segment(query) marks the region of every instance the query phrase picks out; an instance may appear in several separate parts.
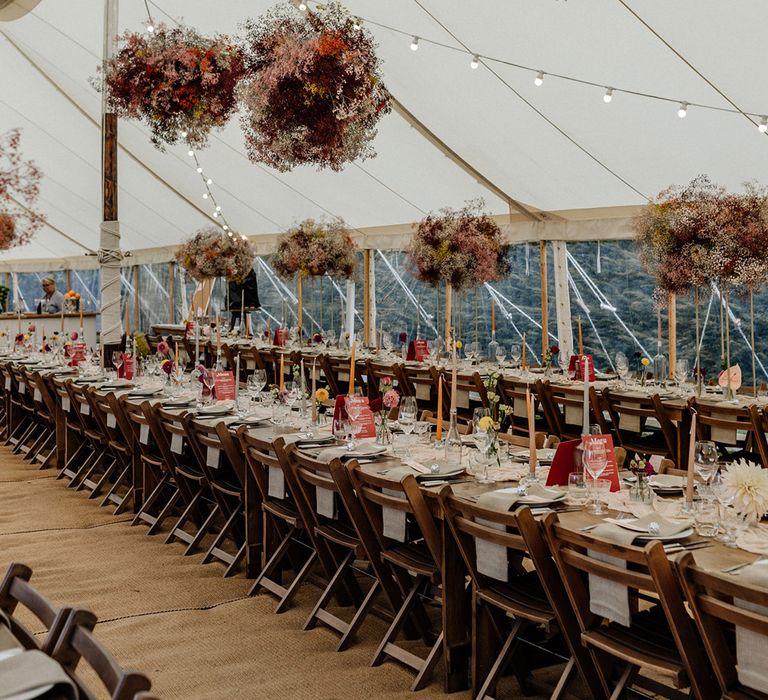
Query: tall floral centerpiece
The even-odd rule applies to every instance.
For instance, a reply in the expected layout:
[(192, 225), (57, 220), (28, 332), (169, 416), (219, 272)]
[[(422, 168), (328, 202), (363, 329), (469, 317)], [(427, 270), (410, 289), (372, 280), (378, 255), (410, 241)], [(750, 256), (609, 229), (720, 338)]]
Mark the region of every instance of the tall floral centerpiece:
[(461, 210), (445, 208), (434, 214), (430, 214), (419, 223), (407, 252), (410, 268), (416, 279), (438, 288), (441, 282), (446, 285), (446, 311), (445, 315), (446, 347), (449, 346), (451, 322), (451, 298), (453, 290), (460, 291), (501, 279), (509, 272), (510, 266), (508, 258), (509, 247), (497, 223), (487, 214), (483, 212), (484, 200), (479, 199), (468, 202)]
[(32, 161), (24, 160), (20, 151), (21, 129), (14, 129), (0, 136), (0, 252), (28, 243), (45, 222), (45, 217), (35, 209), (39, 195), (39, 187), (41, 172)]
[(697, 369), (700, 365), (699, 289), (717, 281), (725, 303), (724, 325), (721, 329), (721, 358), (730, 380), (730, 350), (728, 298), (730, 289), (737, 288), (750, 294), (768, 278), (768, 246), (764, 245), (768, 234), (767, 191), (747, 183), (744, 193), (729, 193), (723, 188), (712, 183), (706, 176), (700, 175), (684, 187), (670, 187), (648, 205), (634, 223), (641, 259), (647, 271), (654, 276), (659, 291), (663, 294), (684, 294), (693, 289), (696, 319)]
[(276, 253), (272, 261), (272, 268), (283, 278), (290, 279), (296, 276), (298, 301), (297, 322), (301, 338), (303, 315), (303, 280), (308, 277), (322, 277), (326, 275), (339, 278), (350, 279), (354, 276), (357, 257), (357, 248), (344, 221), (340, 217), (327, 221), (316, 221), (312, 219), (306, 219), (291, 229), (280, 239)]
[(254, 255), (250, 244), (245, 236), (224, 232), (214, 227), (208, 227), (200, 230), (190, 239), (184, 243), (177, 249), (175, 257), (178, 263), (185, 269), (187, 273), (199, 282), (212, 278), (223, 277), (229, 280), (243, 280), (252, 268)]
[(240, 92), (246, 112), (242, 120), (248, 154), (252, 161), (264, 163), (284, 172), (298, 165), (313, 165), (339, 171), (346, 163), (376, 155), (372, 146), (378, 120), (390, 110), (388, 94), (383, 84), (380, 63), (372, 35), (337, 2), (330, 2), (303, 13), (284, 5), (275, 7), (259, 19), (246, 21), (246, 63), (249, 74)]
[[(237, 108), (236, 86), (245, 73), (242, 49), (226, 36), (207, 37), (188, 27), (169, 28), (159, 24), (152, 33), (127, 32), (120, 37), (121, 49), (102, 67), (103, 83), (111, 109), (120, 116), (145, 122), (151, 131), (153, 143), (159, 148), (182, 141), (196, 147), (206, 146), (210, 130), (224, 126)], [(93, 81), (96, 88), (102, 88), (99, 79)]]

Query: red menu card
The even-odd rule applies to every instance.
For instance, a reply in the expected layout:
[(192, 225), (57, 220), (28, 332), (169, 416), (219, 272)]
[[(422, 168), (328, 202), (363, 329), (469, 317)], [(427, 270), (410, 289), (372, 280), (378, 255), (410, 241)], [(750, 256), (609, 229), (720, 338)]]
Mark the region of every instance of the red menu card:
[(286, 345), (288, 337), (288, 330), (284, 328), (280, 328), (275, 331), (274, 338), (274, 345), (282, 347)]
[(588, 363), (588, 375), (590, 383), (595, 381), (595, 374), (593, 358), (591, 354), (588, 355), (573, 355), (570, 357), (569, 370), (569, 375), (573, 377), (576, 380), (583, 381), (584, 377), (584, 371), (585, 363)]
[(135, 362), (131, 353), (124, 353), (123, 358), (123, 363), (118, 371), (118, 377), (130, 380), (134, 378)]
[(361, 438), (372, 437), (376, 437), (376, 428), (373, 413), (370, 408), (368, 398), (363, 396), (355, 396), (351, 397), (344, 395), (336, 396), (336, 402), (334, 412), (334, 421), (347, 419), (346, 400), (349, 399), (353, 402), (361, 405), (362, 409), (359, 417), (356, 422), (361, 428), (356, 437)]
[(70, 358), (69, 366), (76, 366), (80, 363), (85, 361), (86, 357), (86, 343), (73, 343), (73, 344), (65, 347), (65, 356)]
[(214, 381), (215, 379), (214, 391), (215, 397), (217, 401), (226, 400), (235, 400), (235, 394), (234, 375), (232, 371), (213, 371)]
[(411, 361), (415, 360), (416, 361), (421, 362), (428, 356), (429, 352), (428, 344), (426, 340), (417, 340), (413, 341), (410, 341), (407, 354), (407, 360)]
[(594, 443), (604, 443), (608, 459), (607, 465), (599, 478), (603, 479), (607, 479), (611, 481), (611, 493), (620, 490), (620, 485), (617, 465), (612, 438), (608, 433), (603, 435), (595, 435), (585, 436), (582, 440), (585, 451)]
[(556, 450), (548, 475), (546, 485), (551, 486), (558, 485), (567, 486), (569, 474), (580, 469), (574, 462), (574, 457), (576, 449), (581, 442), (580, 438), (559, 443)]

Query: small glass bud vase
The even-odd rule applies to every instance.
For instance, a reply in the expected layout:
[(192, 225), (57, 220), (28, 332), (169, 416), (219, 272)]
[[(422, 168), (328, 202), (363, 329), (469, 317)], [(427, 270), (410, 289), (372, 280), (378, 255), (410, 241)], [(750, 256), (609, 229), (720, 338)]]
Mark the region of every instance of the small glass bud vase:
[(376, 444), (386, 446), (392, 444), (392, 434), (388, 426), (388, 423), (386, 415), (382, 413), (377, 413), (374, 418), (376, 427), (376, 436), (375, 440)]
[(653, 499), (653, 492), (648, 483), (648, 479), (644, 470), (635, 473), (637, 478), (636, 483), (629, 488), (629, 496), (631, 501), (644, 504), (650, 504)]
[(462, 445), (461, 436), (458, 429), (457, 413), (455, 409), (450, 413), (450, 425), (447, 436), (445, 440), (445, 460), (448, 465), (453, 466), (460, 466), (462, 457)]

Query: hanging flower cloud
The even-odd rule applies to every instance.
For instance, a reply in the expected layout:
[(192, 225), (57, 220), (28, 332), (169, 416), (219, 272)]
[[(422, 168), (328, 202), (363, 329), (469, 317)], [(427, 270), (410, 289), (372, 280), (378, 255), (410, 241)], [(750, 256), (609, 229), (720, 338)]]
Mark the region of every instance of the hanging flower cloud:
[(0, 251), (28, 243), (46, 221), (44, 215), (35, 209), (39, 197), (41, 172), (34, 162), (23, 159), (20, 151), (21, 129), (14, 129), (0, 136)]

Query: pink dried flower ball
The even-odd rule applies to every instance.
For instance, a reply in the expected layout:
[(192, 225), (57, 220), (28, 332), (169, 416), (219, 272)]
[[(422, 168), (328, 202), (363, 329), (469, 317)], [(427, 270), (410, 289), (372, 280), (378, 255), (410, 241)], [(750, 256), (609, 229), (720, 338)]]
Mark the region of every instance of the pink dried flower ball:
[(390, 409), (397, 407), (399, 404), (399, 396), (398, 392), (393, 389), (391, 389), (385, 393), (382, 400), (384, 406)]

